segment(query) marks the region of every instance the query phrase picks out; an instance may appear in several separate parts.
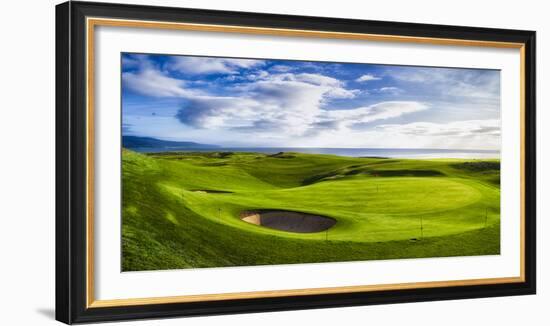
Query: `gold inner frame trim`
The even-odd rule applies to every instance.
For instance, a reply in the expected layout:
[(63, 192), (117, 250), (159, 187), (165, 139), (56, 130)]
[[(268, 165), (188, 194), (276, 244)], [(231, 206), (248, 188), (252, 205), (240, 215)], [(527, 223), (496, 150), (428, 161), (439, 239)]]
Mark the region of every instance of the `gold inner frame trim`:
[[(411, 289), (515, 283), (525, 282), (525, 44), (520, 43), (438, 38), (337, 32), (224, 25), (129, 20), (88, 17), (86, 21), (86, 47), (87, 129), (87, 172), (86, 261), (86, 308), (94, 308), (207, 301), (214, 301), (238, 299), (265, 298), (314, 295)], [(94, 119), (94, 34), (96, 26), (143, 28), (211, 32), (235, 33), (293, 37), (361, 40), (379, 42), (400, 42), (420, 44), (520, 49), (520, 136), (521, 140), (520, 151), (520, 252), (520, 277), (510, 277), (421, 282), (334, 287), (227, 293), (155, 297), (102, 300), (96, 300), (94, 292)]]
[(260, 291), (236, 293), (228, 293), (178, 296), (139, 298), (104, 300), (94, 301), (89, 307), (94, 308), (154, 304), (191, 302), (204, 301), (215, 301), (235, 299), (250, 299), (264, 297), (276, 297), (303, 296), (321, 294), (331, 294), (361, 292), (367, 292), (410, 289), (423, 288), (434, 288), (454, 286), (514, 283), (518, 282), (519, 277), (511, 277), (507, 278), (475, 279), (467, 280), (469, 284), (463, 284), (463, 280), (457, 281), (423, 282), (409, 283), (402, 283), (379, 285), (347, 286), (341, 287), (317, 288), (267, 291)]

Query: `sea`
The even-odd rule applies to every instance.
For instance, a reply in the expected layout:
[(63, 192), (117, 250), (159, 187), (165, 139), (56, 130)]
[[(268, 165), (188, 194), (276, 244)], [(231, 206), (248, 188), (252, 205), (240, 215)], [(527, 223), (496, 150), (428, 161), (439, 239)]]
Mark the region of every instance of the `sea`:
[(269, 154), (275, 154), (281, 152), (295, 152), (311, 154), (327, 154), (352, 157), (371, 157), (394, 158), (446, 158), (477, 159), (500, 158), (500, 151), (496, 150), (485, 150), (429, 149), (384, 148), (314, 148), (292, 147), (239, 147), (195, 148), (182, 148), (162, 146), (163, 147), (143, 147), (129, 148), (132, 150), (145, 153), (164, 152), (255, 152)]

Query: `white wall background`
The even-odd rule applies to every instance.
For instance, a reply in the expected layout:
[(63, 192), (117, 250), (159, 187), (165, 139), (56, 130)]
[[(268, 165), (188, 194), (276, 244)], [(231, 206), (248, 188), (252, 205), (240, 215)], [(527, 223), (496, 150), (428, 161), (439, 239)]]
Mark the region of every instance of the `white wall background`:
[[(2, 152), (0, 161), (0, 325), (54, 325), (54, 199), (55, 195), (54, 176), (54, 75), (54, 6), (58, 0), (3, 1), (0, 16), (0, 143)], [(355, 324), (460, 325), (517, 325), (521, 324), (542, 325), (549, 323), (550, 284), (548, 280), (549, 256), (543, 257), (550, 248), (550, 239), (543, 236), (548, 230), (545, 218), (550, 212), (550, 206), (543, 201), (550, 196), (550, 190), (543, 185), (550, 180), (549, 170), (540, 168), (550, 164), (549, 152), (544, 150), (544, 139), (550, 136), (550, 130), (544, 127), (550, 120), (547, 108), (550, 104), (549, 95), (545, 92), (550, 86), (550, 23), (544, 1), (529, 0), (517, 1), (486, 1), (472, 0), (450, 1), (424, 0), (364, 1), (342, 0), (337, 1), (255, 0), (181, 0), (120, 0), (107, 2), (123, 2), (214, 9), (382, 20), (537, 30), (538, 38), (538, 172), (538, 252), (539, 291), (536, 296), (514, 297), (391, 305), (287, 312), (131, 322), (123, 325), (178, 325), (184, 322), (188, 325), (292, 325), (302, 323), (321, 325)]]

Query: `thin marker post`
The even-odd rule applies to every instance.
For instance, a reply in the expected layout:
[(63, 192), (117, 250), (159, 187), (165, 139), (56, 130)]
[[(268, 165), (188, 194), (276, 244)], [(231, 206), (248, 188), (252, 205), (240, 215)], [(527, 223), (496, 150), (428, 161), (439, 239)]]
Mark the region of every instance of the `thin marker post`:
[(420, 226), (421, 236), (420, 238), (422, 241), (423, 237), (423, 218), (421, 215), (420, 220)]

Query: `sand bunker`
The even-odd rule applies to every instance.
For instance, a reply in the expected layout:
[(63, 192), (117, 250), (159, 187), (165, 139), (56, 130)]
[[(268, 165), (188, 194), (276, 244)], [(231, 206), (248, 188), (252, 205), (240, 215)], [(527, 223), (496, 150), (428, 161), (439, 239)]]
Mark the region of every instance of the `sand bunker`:
[(263, 210), (261, 211), (245, 211), (240, 213), (240, 218), (245, 222), (283, 231), (301, 233), (311, 233), (324, 231), (332, 227), (337, 222), (334, 219), (323, 216), (290, 211), (272, 210)]

